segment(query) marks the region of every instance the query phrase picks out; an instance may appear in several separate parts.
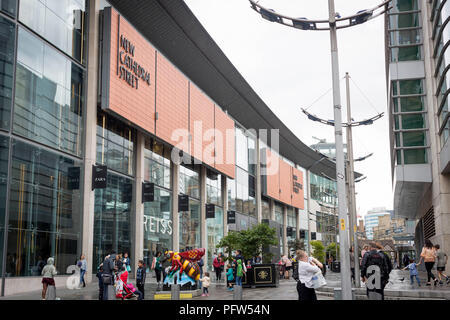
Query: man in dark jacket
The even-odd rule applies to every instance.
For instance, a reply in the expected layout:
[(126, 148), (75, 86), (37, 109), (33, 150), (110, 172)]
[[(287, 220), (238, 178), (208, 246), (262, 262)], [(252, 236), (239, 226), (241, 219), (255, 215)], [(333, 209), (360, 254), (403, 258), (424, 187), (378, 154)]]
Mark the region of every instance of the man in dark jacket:
[(144, 299), (145, 291), (146, 271), (143, 260), (139, 260), (138, 264), (138, 268), (136, 272), (136, 284), (137, 288), (142, 294), (142, 299)]
[[(377, 244), (373, 242), (369, 243), (370, 251), (365, 254), (362, 260), (361, 267), (361, 277), (364, 283), (366, 281), (367, 295), (369, 297), (374, 296), (369, 293), (377, 293), (381, 296), (381, 300), (384, 300), (384, 289), (389, 281), (389, 274), (392, 269), (392, 267), (388, 258), (380, 249), (379, 251)], [(371, 266), (378, 266), (380, 271), (380, 278), (378, 282), (376, 278), (373, 282), (373, 276), (375, 272), (368, 273), (368, 268)], [(377, 288), (377, 283), (379, 285)]]
[(114, 273), (115, 265), (114, 260), (115, 262), (116, 256), (115, 251), (112, 251), (112, 253), (106, 257), (103, 263), (103, 272), (102, 276), (104, 285), (103, 296), (103, 300), (108, 300), (108, 296), (109, 292), (108, 290), (113, 290), (112, 286), (114, 283)]

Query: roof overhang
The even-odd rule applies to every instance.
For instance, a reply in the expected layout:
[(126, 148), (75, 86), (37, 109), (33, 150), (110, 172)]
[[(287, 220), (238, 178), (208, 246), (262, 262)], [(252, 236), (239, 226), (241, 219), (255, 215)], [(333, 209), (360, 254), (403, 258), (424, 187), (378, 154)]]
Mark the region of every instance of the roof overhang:
[(431, 168), (429, 164), (417, 164), (413, 165), (400, 165), (395, 167), (394, 196), (394, 209), (396, 216), (411, 219), (415, 219), (419, 218), (419, 209), (421, 200), (428, 189), (431, 185), (432, 181)]
[[(268, 143), (270, 147), (270, 129), (279, 129), (279, 153), (283, 156), (303, 167), (319, 175), (323, 173), (332, 178), (336, 178), (336, 167), (334, 162), (328, 159), (318, 162), (323, 156), (307, 146), (279, 119), (250, 86), (218, 46), (191, 11), (184, 1), (174, 0), (108, 0), (111, 4), (127, 19), (160, 51), (231, 116), (248, 129), (268, 129)], [(355, 173), (355, 178), (361, 177), (360, 173)]]

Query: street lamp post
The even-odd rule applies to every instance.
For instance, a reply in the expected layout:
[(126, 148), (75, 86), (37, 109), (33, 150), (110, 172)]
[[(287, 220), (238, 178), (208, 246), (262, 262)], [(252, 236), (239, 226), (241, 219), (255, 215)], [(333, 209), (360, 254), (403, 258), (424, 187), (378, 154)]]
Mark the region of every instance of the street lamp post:
[(350, 269), (350, 258), (348, 254), (349, 250), (348, 237), (348, 228), (346, 198), (345, 171), (345, 167), (343, 145), (342, 116), (341, 109), (340, 82), (336, 25), (336, 16), (334, 0), (328, 0), (329, 8), (330, 39), (331, 45), (332, 74), (333, 90), (334, 119), (336, 154), (336, 174), (338, 197), (338, 204), (339, 228), (341, 276), (342, 296), (342, 300), (352, 300), (352, 291)]

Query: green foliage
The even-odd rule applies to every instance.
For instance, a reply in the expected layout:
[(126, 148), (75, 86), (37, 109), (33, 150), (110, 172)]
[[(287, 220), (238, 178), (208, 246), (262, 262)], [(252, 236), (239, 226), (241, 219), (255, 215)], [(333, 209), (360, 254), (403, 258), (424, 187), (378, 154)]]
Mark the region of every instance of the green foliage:
[(320, 240), (314, 240), (310, 242), (313, 249), (312, 256), (322, 263), (325, 263), (325, 248), (323, 244)]
[(232, 260), (231, 255), (233, 251), (238, 249), (242, 251), (242, 255), (246, 258), (249, 258), (263, 254), (263, 261), (270, 260), (270, 254), (263, 253), (263, 248), (272, 245), (277, 245), (278, 241), (275, 229), (271, 228), (266, 223), (262, 223), (254, 226), (250, 229), (237, 232), (232, 231), (217, 244), (216, 248), (224, 248), (224, 250), (228, 256), (227, 260)]
[(326, 253), (331, 254), (329, 255), (336, 257), (334, 258), (339, 259), (340, 249), (339, 243), (338, 245), (337, 243), (337, 255), (336, 252), (336, 243), (332, 242), (326, 248)]

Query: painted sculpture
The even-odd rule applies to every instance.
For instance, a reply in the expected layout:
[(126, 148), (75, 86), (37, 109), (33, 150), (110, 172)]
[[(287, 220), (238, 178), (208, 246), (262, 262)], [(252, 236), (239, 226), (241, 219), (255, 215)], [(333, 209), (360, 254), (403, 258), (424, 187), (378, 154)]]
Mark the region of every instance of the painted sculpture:
[(193, 287), (200, 278), (200, 268), (197, 262), (204, 256), (205, 252), (204, 247), (199, 249), (195, 249), (184, 252), (180, 252), (166, 251), (163, 258), (161, 262), (167, 261), (171, 262), (171, 266), (163, 283), (170, 285), (176, 283), (182, 286), (187, 283), (190, 282)]

